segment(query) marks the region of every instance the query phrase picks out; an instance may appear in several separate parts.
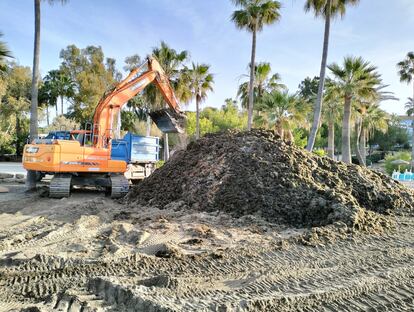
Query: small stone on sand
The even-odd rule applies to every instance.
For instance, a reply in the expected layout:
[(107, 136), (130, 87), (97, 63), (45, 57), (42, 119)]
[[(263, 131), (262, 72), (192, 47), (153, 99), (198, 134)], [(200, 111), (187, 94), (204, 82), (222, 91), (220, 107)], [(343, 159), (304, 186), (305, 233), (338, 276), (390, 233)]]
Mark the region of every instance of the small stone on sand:
[(5, 187), (0, 186), (0, 193), (8, 193), (9, 191), (9, 189)]

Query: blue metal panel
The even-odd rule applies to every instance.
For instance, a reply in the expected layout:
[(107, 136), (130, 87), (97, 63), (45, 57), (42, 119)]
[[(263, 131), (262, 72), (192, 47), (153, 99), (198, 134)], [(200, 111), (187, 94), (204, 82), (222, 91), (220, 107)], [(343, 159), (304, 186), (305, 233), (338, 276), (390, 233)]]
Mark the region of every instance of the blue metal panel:
[(128, 162), (129, 160), (129, 150), (128, 146), (129, 146), (128, 142), (125, 140), (112, 140), (111, 157), (112, 160), (122, 160)]
[(132, 134), (128, 132), (123, 139), (128, 143), (128, 162), (155, 162), (159, 160), (159, 137), (152, 137), (140, 136)]

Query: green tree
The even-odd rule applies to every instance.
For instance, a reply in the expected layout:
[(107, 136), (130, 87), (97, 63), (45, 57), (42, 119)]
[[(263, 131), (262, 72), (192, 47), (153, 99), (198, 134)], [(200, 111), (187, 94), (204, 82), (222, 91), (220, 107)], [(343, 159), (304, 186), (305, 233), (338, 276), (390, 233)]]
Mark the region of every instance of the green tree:
[[(212, 120), (211, 120), (207, 117), (202, 116), (199, 120), (199, 122), (198, 122), (200, 130), (199, 130), (201, 135), (205, 135), (207, 133), (211, 133), (216, 132), (218, 131), (218, 127), (214, 125)], [(186, 114), (187, 118), (186, 125), (186, 132), (191, 136), (196, 136), (196, 129), (197, 125), (196, 118), (197, 120), (196, 113), (194, 112), (187, 112)]]
[(231, 19), (239, 29), (243, 29), (246, 30), (252, 34), (252, 47), (251, 51), (249, 91), (248, 114), (248, 122), (247, 129), (251, 130), (253, 120), (254, 98), (255, 65), (256, 49), (256, 39), (257, 33), (263, 30), (264, 26), (273, 24), (280, 20), (280, 11), (281, 5), (279, 1), (263, 0), (231, 0), (239, 9), (233, 13)]
[[(95, 108), (106, 91), (111, 90), (119, 78), (119, 72), (115, 69), (115, 65), (113, 59), (105, 58), (104, 54), (101, 47), (89, 46), (81, 50), (73, 44), (64, 49), (60, 53), (60, 57), (62, 61), (59, 72), (56, 78), (50, 81), (59, 81), (59, 75), (63, 75), (71, 83), (66, 96), (71, 104), (67, 115), (80, 123), (92, 120), (93, 115)], [(60, 90), (55, 85), (51, 85), (56, 90)], [(60, 96), (59, 91), (55, 91), (56, 96)]]
[(205, 101), (208, 92), (213, 91), (213, 85), (214, 81), (213, 74), (209, 73), (210, 65), (204, 64), (198, 64), (192, 63), (191, 67), (184, 70), (185, 74), (185, 82), (189, 89), (191, 93), (191, 97), (196, 100), (196, 139), (200, 139), (200, 106), (201, 102)]
[[(256, 103), (262, 100), (265, 93), (273, 91), (282, 91), (286, 89), (285, 85), (281, 83), (281, 79), (280, 74), (276, 73), (272, 75), (272, 72), (270, 63), (262, 62), (255, 65), (255, 76), (253, 93), (254, 95), (254, 102)], [(249, 94), (249, 82), (243, 82), (239, 87), (237, 95), (240, 97), (242, 107), (245, 109), (248, 109)]]
[(384, 151), (390, 151), (395, 149), (400, 146), (409, 146), (409, 141), (408, 132), (406, 128), (402, 126), (400, 118), (396, 115), (392, 115), (387, 118), (388, 127), (388, 131), (385, 133), (374, 129), (373, 134), (369, 140), (370, 145), (379, 145), (379, 150)]
[(26, 135), (26, 116), (29, 110), (30, 104), (31, 71), (29, 67), (19, 66), (15, 64), (11, 64), (6, 71), (6, 80), (7, 82), (4, 94), (1, 98), (0, 107), (0, 115), (7, 125), (7, 129), (1, 129), (4, 135), (9, 136), (14, 142), (14, 151), (19, 155), (21, 154), (24, 140), (25, 142)]
[(72, 130), (79, 129), (80, 125), (79, 123), (72, 119), (66, 118), (65, 116), (61, 115), (60, 116), (56, 116), (53, 121), (46, 129), (47, 131), (58, 130)]
[(305, 117), (307, 106), (294, 94), (289, 94), (288, 91), (281, 92), (277, 91), (273, 91), (265, 95), (264, 99), (260, 103), (257, 108), (262, 114), (256, 116), (255, 121), (259, 126), (263, 126), (267, 128), (274, 128), (281, 138), (287, 141), (294, 141), (293, 131), (296, 127), (305, 125), (306, 121)]
[(123, 67), (125, 71), (130, 72), (136, 68), (138, 68), (142, 63), (143, 62), (141, 58), (138, 54), (134, 54), (125, 58), (124, 62), (125, 64), (125, 66)]
[[(200, 134), (201, 136), (207, 133), (229, 130), (230, 129), (237, 129), (241, 130), (246, 128), (247, 122), (247, 113), (238, 111), (237, 103), (230, 99), (226, 99), (225, 104), (220, 109), (209, 107), (207, 107), (200, 112)], [(193, 112), (187, 112), (186, 132), (191, 136), (195, 137), (196, 129), (196, 114)]]
[[(400, 81), (408, 84), (413, 83), (413, 93), (414, 91), (414, 52), (409, 52), (404, 60), (400, 62), (397, 64), (398, 72), (400, 77)], [(413, 116), (413, 112), (412, 110), (414, 107), (414, 94), (411, 99), (413, 104), (409, 105), (411, 104), (406, 105), (407, 111), (407, 115), (409, 112), (409, 116)], [(413, 120), (412, 125), (413, 130), (412, 143), (412, 159), (414, 159), (414, 122)]]
[[(7, 67), (5, 62), (7, 58), (12, 58), (12, 55), (7, 46), (5, 42), (1, 41), (0, 42), (0, 73), (6, 71), (6, 69)], [(0, 39), (3, 35), (0, 31)]]
[(305, 11), (307, 12), (312, 11), (316, 18), (322, 17), (325, 21), (324, 39), (323, 46), (322, 58), (321, 62), (319, 86), (314, 108), (314, 115), (312, 127), (307, 146), (307, 150), (312, 151), (320, 123), (321, 117), (323, 96), (326, 72), (329, 44), (331, 21), (334, 17), (339, 16), (344, 17), (347, 5), (354, 5), (358, 4), (359, 0), (306, 0), (305, 5)]
[(330, 69), (335, 79), (335, 81), (339, 86), (344, 103), (344, 107), (342, 129), (342, 162), (351, 163), (351, 118), (352, 102), (355, 97), (369, 97), (378, 91), (376, 89), (381, 83), (380, 75), (376, 72), (377, 68), (361, 58), (362, 57), (346, 57), (342, 67), (336, 63), (331, 64), (328, 68)]

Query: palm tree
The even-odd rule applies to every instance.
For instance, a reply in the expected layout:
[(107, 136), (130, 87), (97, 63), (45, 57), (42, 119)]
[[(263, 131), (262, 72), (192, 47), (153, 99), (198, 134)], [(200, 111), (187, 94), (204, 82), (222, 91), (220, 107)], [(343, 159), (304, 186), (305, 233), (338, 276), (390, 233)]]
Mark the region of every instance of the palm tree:
[[(33, 63), (32, 74), (31, 97), (30, 120), (30, 139), (35, 139), (38, 135), (38, 118), (37, 114), (38, 104), (38, 94), (39, 78), (40, 56), (40, 34), (41, 12), (40, 0), (34, 0), (35, 25), (34, 38), (34, 46)], [(36, 186), (36, 173), (29, 170), (27, 174), (26, 186), (28, 190), (34, 189)], [(59, 2), (63, 4), (67, 2), (67, 0), (48, 0), (49, 4), (52, 4), (56, 2)]]
[(323, 116), (325, 121), (328, 125), (328, 139), (327, 156), (334, 159), (335, 149), (335, 124), (337, 123), (343, 104), (341, 100), (340, 91), (338, 87), (333, 80), (327, 79), (326, 84), (326, 92), (324, 96), (324, 100), (325, 104), (323, 110)]
[(63, 100), (66, 97), (71, 97), (74, 93), (75, 85), (71, 78), (62, 71), (60, 70), (50, 70), (44, 79), (44, 85), (49, 91), (51, 95), (51, 98), (56, 97), (55, 103), (56, 109), (56, 116), (58, 116), (58, 107), (57, 98), (60, 97), (61, 105), (61, 115), (65, 114), (64, 113)]
[[(189, 101), (191, 97), (188, 86), (183, 83), (183, 66), (189, 57), (188, 51), (184, 51), (178, 52), (174, 49), (170, 48), (166, 43), (162, 41), (160, 47), (152, 48), (152, 54), (158, 61), (161, 65), (165, 73), (169, 78), (178, 100), (185, 103)], [(151, 103), (151, 108), (162, 108), (165, 104), (162, 96), (154, 85), (149, 85), (143, 93), (147, 103)], [(169, 149), (168, 134), (164, 133), (164, 160), (168, 160), (169, 156)]]
[[(409, 97), (408, 100), (405, 105), (406, 112), (407, 116), (412, 117), (414, 116), (414, 98)], [(411, 159), (414, 159), (413, 157), (414, 155), (414, 118), (411, 123), (412, 129), (412, 152)]]
[(388, 127), (389, 115), (385, 111), (380, 108), (379, 103), (371, 104), (365, 111), (361, 123), (359, 138), (359, 142), (358, 140), (360, 148), (360, 156), (362, 160), (361, 165), (366, 165), (366, 143), (371, 137), (375, 131), (383, 133), (387, 133)]
[[(5, 42), (0, 41), (0, 72), (4, 72), (6, 69), (5, 62), (6, 58), (12, 58), (12, 54), (11, 53), (8, 49)], [(0, 31), (0, 37), (4, 36), (3, 35)]]
[(46, 118), (47, 126), (51, 125), (50, 124), (49, 106), (56, 106), (57, 101), (57, 97), (53, 94), (52, 89), (51, 89), (49, 84), (43, 82), (40, 86), (39, 88), (38, 95), (38, 103), (40, 107), (44, 107), (46, 111)]
[(314, 108), (314, 115), (312, 127), (307, 146), (307, 151), (312, 151), (320, 123), (322, 108), (323, 94), (325, 81), (327, 60), (328, 56), (329, 42), (331, 23), (332, 18), (334, 18), (339, 15), (344, 18), (347, 5), (354, 5), (358, 4), (359, 0), (306, 0), (305, 5), (305, 12), (313, 11), (316, 18), (323, 17), (325, 21), (324, 39), (321, 65), (320, 72), (320, 76), (318, 91)]
[[(397, 67), (399, 71), (400, 81), (409, 84), (413, 81), (413, 93), (414, 91), (414, 52), (409, 52), (404, 60), (398, 63)], [(412, 100), (412, 104), (410, 105), (406, 105), (407, 111), (408, 109), (407, 113), (410, 112), (409, 116), (413, 116), (412, 112), (413, 113), (411, 108), (414, 108), (414, 94), (411, 100)], [(412, 154), (411, 159), (414, 160), (414, 119), (412, 122), (413, 131), (412, 142)]]
[[(374, 89), (367, 97), (362, 98), (356, 97), (354, 102), (356, 106), (357, 119), (356, 124), (356, 154), (361, 166), (366, 166), (366, 144), (373, 129), (383, 133), (388, 130), (388, 116), (384, 111), (380, 109), (379, 105), (382, 101), (389, 100), (399, 100), (394, 97), (392, 92), (384, 91), (382, 90), (389, 86), (382, 85)], [(383, 116), (383, 120), (379, 119)], [(377, 125), (373, 124), (376, 121)]]
[(414, 114), (414, 102), (412, 97), (408, 97), (408, 100), (405, 105), (405, 109), (407, 109), (406, 114), (409, 116), (413, 116)]
[(72, 79), (61, 71), (59, 71), (58, 89), (58, 93), (60, 97), (61, 103), (61, 115), (64, 115), (64, 103), (63, 101), (65, 97), (68, 98), (69, 96), (69, 98), (73, 96), (75, 91), (75, 85)]
[[(280, 91), (286, 90), (286, 86), (281, 83), (281, 79), (280, 74), (276, 73), (272, 75), (271, 72), (272, 72), (270, 63), (263, 62), (255, 65), (255, 77), (253, 93), (254, 95), (254, 102), (258, 102), (262, 100), (263, 97), (266, 92), (270, 92), (275, 90)], [(240, 97), (242, 107), (246, 109), (248, 108), (249, 90), (249, 82), (244, 82), (239, 86), (237, 96)]]
[(185, 80), (188, 87), (192, 95), (196, 102), (196, 139), (199, 139), (200, 135), (200, 103), (205, 100), (209, 91), (213, 91), (213, 85), (214, 81), (213, 74), (209, 73), (210, 65), (204, 64), (198, 64), (192, 63), (192, 67), (184, 71), (186, 76)]
[(251, 59), (250, 64), (254, 64), (250, 68), (249, 94), (248, 109), (248, 130), (251, 130), (253, 118), (254, 96), (253, 92), (255, 76), (255, 70), (256, 40), (257, 32), (261, 31), (265, 25), (271, 25), (280, 20), (280, 11), (281, 5), (279, 1), (267, 0), (231, 0), (239, 9), (232, 14), (231, 18), (238, 28), (246, 30), (252, 34), (252, 42)]
[(340, 88), (344, 103), (344, 107), (342, 131), (342, 162), (351, 163), (351, 144), (350, 140), (351, 136), (351, 116), (352, 102), (355, 97), (365, 98), (370, 96), (377, 91), (376, 89), (381, 83), (380, 75), (376, 72), (377, 68), (364, 60), (360, 57), (345, 57), (343, 67), (339, 66), (336, 62), (328, 66), (334, 76), (336, 82)]
[(300, 101), (296, 94), (291, 94), (287, 91), (279, 92), (281, 91), (273, 91), (266, 94), (261, 102), (257, 104), (257, 108), (262, 114), (255, 116), (255, 122), (260, 125), (269, 128), (274, 128), (281, 138), (287, 141), (293, 142), (294, 140), (292, 130), (297, 126), (304, 126), (307, 106), (303, 101)]

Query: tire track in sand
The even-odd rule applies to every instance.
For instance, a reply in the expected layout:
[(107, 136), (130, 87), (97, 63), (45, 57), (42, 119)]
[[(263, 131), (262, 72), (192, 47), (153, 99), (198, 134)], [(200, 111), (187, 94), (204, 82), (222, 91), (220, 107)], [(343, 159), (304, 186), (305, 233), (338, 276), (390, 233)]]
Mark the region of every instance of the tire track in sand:
[(321, 248), (293, 245), (288, 249), (252, 247), (225, 250), (222, 255), (160, 259), (155, 257), (140, 255), (108, 261), (63, 260), (57, 257), (42, 256), (32, 260), (14, 262), (0, 270), (0, 301), (9, 302), (13, 299), (42, 300), (53, 294), (89, 286), (89, 293), (102, 297), (105, 302), (121, 309), (127, 307), (150, 307), (155, 311), (289, 311), (301, 309), (305, 311), (370, 311), (375, 308), (380, 310), (401, 311), (414, 309), (414, 271), (414, 259), (413, 226), (405, 224), (397, 232), (378, 236), (361, 236), (351, 240), (339, 241)]

